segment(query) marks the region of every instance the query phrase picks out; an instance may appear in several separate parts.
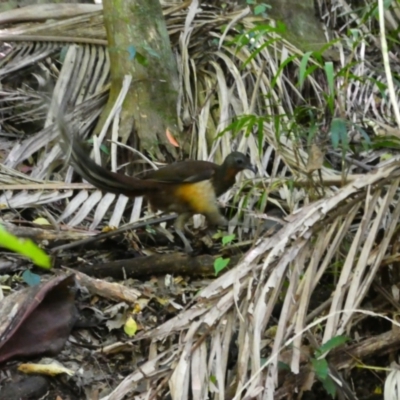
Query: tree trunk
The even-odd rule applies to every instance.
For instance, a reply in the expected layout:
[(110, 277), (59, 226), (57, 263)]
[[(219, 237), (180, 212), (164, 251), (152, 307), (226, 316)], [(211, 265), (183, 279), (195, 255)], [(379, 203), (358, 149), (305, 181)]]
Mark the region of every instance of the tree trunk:
[(175, 158), (176, 151), (169, 141), (166, 134), (167, 129), (179, 140), (177, 117), (178, 73), (161, 7), (159, 0), (103, 0), (104, 18), (107, 34), (111, 68), (111, 86), (109, 100), (100, 120), (98, 127), (102, 126), (121, 89), (123, 79), (125, 75), (132, 75), (132, 83), (122, 108), (119, 132), (122, 142), (126, 143), (133, 129), (139, 140), (139, 147), (154, 157), (161, 160), (165, 159), (161, 149), (166, 150), (168, 154)]

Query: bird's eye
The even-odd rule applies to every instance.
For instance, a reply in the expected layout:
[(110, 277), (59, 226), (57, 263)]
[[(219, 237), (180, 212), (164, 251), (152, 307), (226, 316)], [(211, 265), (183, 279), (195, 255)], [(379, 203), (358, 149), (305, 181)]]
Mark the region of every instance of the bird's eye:
[(238, 165), (243, 164), (243, 160), (241, 159), (237, 159), (237, 164), (240, 164)]

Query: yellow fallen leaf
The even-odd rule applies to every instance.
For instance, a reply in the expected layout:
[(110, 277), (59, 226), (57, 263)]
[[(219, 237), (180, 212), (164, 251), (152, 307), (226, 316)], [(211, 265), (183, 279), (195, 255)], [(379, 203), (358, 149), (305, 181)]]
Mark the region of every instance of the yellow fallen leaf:
[(159, 297), (154, 298), (158, 301), (158, 303), (164, 306), (168, 305), (170, 303), (170, 299), (163, 298)]
[(21, 364), (18, 368), (19, 371), (28, 374), (39, 374), (53, 376), (59, 375), (64, 373), (71, 376), (74, 375), (74, 371), (71, 370), (60, 365), (54, 364), (42, 364), (28, 363), (24, 363), (26, 364)]
[(46, 219), (42, 217), (40, 217), (33, 220), (33, 224), (34, 223), (38, 225), (51, 225), (49, 221)]
[(382, 395), (383, 391), (381, 386), (377, 386), (373, 391), (374, 394), (378, 395)]
[(125, 323), (124, 327), (124, 331), (129, 337), (133, 337), (136, 334), (137, 330), (137, 324), (135, 320), (131, 317), (129, 317)]
[(140, 313), (142, 310), (142, 308), (140, 304), (138, 303), (137, 302), (134, 306), (133, 313), (136, 314)]
[(105, 226), (102, 230), (101, 232), (103, 233), (107, 233), (113, 231), (117, 229), (115, 226)]
[(391, 159), (392, 157), (393, 159), (393, 155), (389, 153), (385, 153), (380, 156), (380, 161), (386, 161)]

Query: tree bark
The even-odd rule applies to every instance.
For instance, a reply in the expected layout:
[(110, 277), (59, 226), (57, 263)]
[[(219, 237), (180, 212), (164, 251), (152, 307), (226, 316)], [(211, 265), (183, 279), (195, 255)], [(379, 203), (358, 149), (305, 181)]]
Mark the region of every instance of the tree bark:
[[(266, 12), (269, 17), (283, 22), (287, 29), (281, 34), (285, 39), (292, 43), (304, 52), (313, 51), (319, 52), (327, 43), (326, 37), (321, 22), (317, 16), (314, 4), (314, 0), (305, 0), (301, 1), (295, 0), (272, 0), (267, 2), (270, 7)], [(339, 60), (339, 52), (333, 48), (329, 48), (324, 51), (324, 56), (326, 59)], [(263, 0), (256, 0), (257, 4), (264, 4)]]
[(178, 78), (178, 73), (175, 59), (171, 49), (170, 41), (159, 0), (103, 0), (104, 18), (107, 34), (111, 68), (111, 85), (109, 101), (100, 119), (98, 128), (102, 126), (120, 91), (124, 75), (132, 75), (132, 82), (121, 111), (121, 117), (119, 130), (122, 142), (126, 143), (133, 129), (137, 135), (140, 149), (145, 151), (156, 158), (163, 160), (165, 155), (161, 152), (162, 148), (175, 158), (176, 151), (169, 141), (166, 134), (167, 128), (176, 138), (178, 134), (177, 114)]

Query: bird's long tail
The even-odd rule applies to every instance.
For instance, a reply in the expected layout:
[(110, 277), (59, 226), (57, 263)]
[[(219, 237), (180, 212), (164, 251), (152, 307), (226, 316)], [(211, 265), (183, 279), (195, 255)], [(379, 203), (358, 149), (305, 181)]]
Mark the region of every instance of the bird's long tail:
[(65, 154), (69, 155), (69, 163), (79, 175), (100, 190), (116, 194), (123, 194), (131, 198), (155, 192), (160, 188), (155, 181), (147, 180), (143, 180), (118, 173), (113, 172), (95, 163), (86, 152), (79, 140), (70, 130), (64, 117), (58, 116), (58, 126), (60, 134), (62, 140), (60, 144)]

